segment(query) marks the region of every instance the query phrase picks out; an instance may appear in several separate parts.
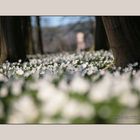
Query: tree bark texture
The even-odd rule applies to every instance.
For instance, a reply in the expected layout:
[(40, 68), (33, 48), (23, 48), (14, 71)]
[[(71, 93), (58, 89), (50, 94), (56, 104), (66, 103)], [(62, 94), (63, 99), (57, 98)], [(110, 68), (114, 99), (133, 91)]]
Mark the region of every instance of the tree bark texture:
[(102, 18), (109, 41), (110, 47), (112, 49), (115, 60), (116, 67), (117, 66), (125, 67), (130, 63), (132, 63), (136, 62), (140, 63), (140, 17), (132, 16), (107, 16), (103, 16)]
[[(14, 16), (16, 17), (10, 16), (3, 16), (5, 17), (0, 17), (0, 27), (1, 41), (1, 45), (0, 47), (2, 51), (1, 52), (1, 56), (3, 55), (3, 51), (5, 55), (1, 60), (2, 62), (6, 59), (10, 61), (11, 62), (17, 61), (17, 60), (21, 59), (22, 61), (26, 60), (26, 59), (25, 42), (23, 36), (21, 25), (21, 17)], [(8, 51), (5, 51), (6, 50)]]

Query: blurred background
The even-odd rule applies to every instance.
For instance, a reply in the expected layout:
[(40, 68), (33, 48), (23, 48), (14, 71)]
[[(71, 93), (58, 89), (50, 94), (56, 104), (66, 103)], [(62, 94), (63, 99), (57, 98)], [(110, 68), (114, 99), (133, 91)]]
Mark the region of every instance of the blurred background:
[[(31, 18), (32, 32), (32, 36), (34, 52), (37, 53), (38, 53), (41, 51), (42, 51), (42, 55), (44, 53), (52, 53), (68, 51), (68, 52), (75, 51), (88, 50), (92, 48), (94, 48), (94, 44), (95, 24), (95, 17), (93, 16), (32, 16)], [(39, 45), (42, 50), (37, 50)]]

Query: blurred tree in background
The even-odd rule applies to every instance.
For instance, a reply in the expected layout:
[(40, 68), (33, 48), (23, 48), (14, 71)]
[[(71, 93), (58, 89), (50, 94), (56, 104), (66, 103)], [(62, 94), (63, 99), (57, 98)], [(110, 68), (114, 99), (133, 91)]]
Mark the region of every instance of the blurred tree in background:
[(24, 39), (25, 40), (26, 52), (28, 54), (35, 54), (34, 42), (33, 41), (32, 32), (31, 17), (29, 16), (20, 17), (22, 18), (22, 27)]
[(40, 53), (43, 54), (44, 54), (43, 46), (42, 37), (42, 32), (40, 24), (40, 17), (38, 16), (36, 16), (36, 21), (37, 25), (36, 23), (37, 27), (36, 25), (37, 35), (37, 46), (39, 50)]
[[(47, 53), (52, 53), (65, 51), (69, 51), (69, 52), (78, 50), (77, 49), (77, 47), (76, 36), (78, 32), (82, 32), (84, 34), (85, 38), (85, 43), (86, 49), (91, 49), (94, 45), (94, 39), (95, 25), (94, 27), (95, 18), (90, 16), (81, 16), (75, 17), (75, 22), (73, 22), (72, 17), (65, 17), (65, 16), (60, 19), (60, 23), (58, 26), (54, 26), (50, 25), (49, 19), (43, 22), (47, 24), (46, 25), (45, 27), (42, 27), (42, 33), (44, 52)], [(67, 22), (67, 24), (63, 24), (66, 22)]]

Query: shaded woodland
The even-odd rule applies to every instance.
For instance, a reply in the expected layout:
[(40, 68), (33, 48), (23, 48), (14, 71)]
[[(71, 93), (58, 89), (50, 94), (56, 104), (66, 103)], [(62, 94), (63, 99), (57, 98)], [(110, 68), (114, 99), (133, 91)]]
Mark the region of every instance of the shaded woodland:
[(0, 19), (0, 62), (2, 63), (6, 60), (13, 62), (18, 61), (20, 58), (23, 62), (27, 60), (27, 54), (35, 54), (40, 53), (40, 54), (56, 52), (65, 51), (72, 51), (76, 50), (76, 39), (75, 34), (79, 32), (84, 33), (84, 41), (86, 42), (87, 48), (94, 47), (95, 50), (100, 50), (102, 49), (107, 50), (111, 49), (115, 58), (115, 62), (116, 66), (126, 67), (129, 63), (140, 62), (139, 48), (140, 44), (140, 17), (131, 16), (133, 17), (119, 16), (114, 17), (112, 16), (97, 16), (95, 21), (78, 22), (74, 24), (70, 24), (63, 27), (57, 27), (41, 28), (40, 21), (40, 17), (36, 15), (36, 25), (34, 28), (31, 23), (31, 16), (1, 16)]

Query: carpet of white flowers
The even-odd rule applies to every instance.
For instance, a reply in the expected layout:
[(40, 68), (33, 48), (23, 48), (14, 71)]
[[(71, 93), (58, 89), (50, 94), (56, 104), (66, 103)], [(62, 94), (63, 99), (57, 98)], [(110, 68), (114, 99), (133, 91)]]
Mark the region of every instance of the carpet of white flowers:
[(113, 63), (113, 57), (111, 53), (106, 51), (99, 51), (97, 52), (66, 53), (48, 55), (40, 56), (42, 55), (29, 56), (29, 61), (22, 64), (20, 60), (16, 63), (11, 63), (7, 62), (2, 64), (0, 67), (0, 123), (68, 123), (72, 124), (79, 123), (140, 123), (140, 113), (139, 109), (140, 105), (140, 72), (132, 68), (138, 64), (129, 65), (126, 69), (116, 68), (114, 66), (108, 67), (108, 66)]

